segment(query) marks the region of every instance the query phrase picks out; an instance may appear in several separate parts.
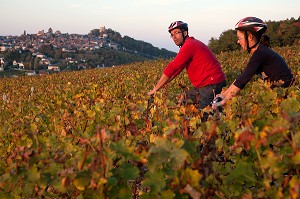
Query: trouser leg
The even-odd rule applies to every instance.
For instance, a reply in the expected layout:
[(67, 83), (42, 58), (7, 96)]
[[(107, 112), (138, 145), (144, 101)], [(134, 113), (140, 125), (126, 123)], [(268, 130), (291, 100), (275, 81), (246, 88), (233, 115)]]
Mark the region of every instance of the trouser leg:
[(210, 105), (214, 98), (216, 94), (219, 94), (222, 90), (222, 88), (226, 86), (226, 81), (223, 81), (223, 82), (216, 84), (214, 84), (199, 88), (191, 88), (187, 94), (187, 99), (191, 99), (195, 105), (196, 104), (200, 106), (199, 107), (200, 110), (209, 105)]

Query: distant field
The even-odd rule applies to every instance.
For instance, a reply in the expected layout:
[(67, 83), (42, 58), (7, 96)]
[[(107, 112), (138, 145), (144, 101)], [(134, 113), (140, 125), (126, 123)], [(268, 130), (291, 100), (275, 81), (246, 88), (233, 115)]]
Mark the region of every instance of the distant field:
[(25, 75), (25, 71), (22, 71), (10, 69), (11, 70), (8, 70), (0, 71), (0, 77), (10, 77), (19, 76), (23, 76)]
[[(200, 113), (190, 105), (177, 107), (176, 102), (181, 91), (179, 85), (190, 85), (184, 72), (154, 97), (152, 104), (146, 94), (154, 85), (161, 75), (163, 69), (170, 60), (161, 60), (130, 64), (112, 68), (105, 68), (61, 73), (43, 76), (24, 76), (16, 78), (0, 78), (0, 198), (190, 198), (299, 198), (300, 177), (300, 71), (300, 46), (273, 49), (285, 58), (296, 77), (295, 85), (287, 89), (280, 88), (271, 90), (268, 84), (255, 77), (238, 96), (233, 98), (224, 108), (224, 114), (214, 113), (205, 124), (201, 122), (202, 112)], [(249, 58), (248, 54), (237, 51), (218, 55), (229, 85), (242, 70)], [(211, 113), (211, 108), (207, 108), (204, 112)]]

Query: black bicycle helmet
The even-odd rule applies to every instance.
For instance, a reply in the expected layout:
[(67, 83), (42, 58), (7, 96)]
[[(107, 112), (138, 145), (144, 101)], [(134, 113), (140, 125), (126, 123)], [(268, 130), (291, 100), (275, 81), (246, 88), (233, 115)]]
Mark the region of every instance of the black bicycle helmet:
[(176, 22), (172, 22), (168, 28), (169, 34), (173, 29), (177, 29), (176, 28), (183, 30), (181, 29), (188, 31), (188, 24), (184, 22), (180, 21), (174, 21)]
[[(249, 53), (252, 48), (253, 48), (259, 43), (262, 36), (266, 31), (268, 26), (267, 25), (267, 24), (260, 19), (255, 17), (248, 17), (241, 19), (235, 26), (235, 28), (236, 30), (245, 31), (245, 36), (247, 43), (247, 49)], [(248, 35), (248, 31), (252, 33), (257, 39), (257, 40), (256, 44), (250, 47), (249, 48)]]

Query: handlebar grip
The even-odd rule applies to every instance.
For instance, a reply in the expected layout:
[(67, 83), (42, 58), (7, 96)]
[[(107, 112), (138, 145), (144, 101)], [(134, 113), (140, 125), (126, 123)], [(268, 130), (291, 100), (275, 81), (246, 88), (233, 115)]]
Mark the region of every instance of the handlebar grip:
[(217, 103), (223, 100), (221, 97), (217, 97), (214, 101), (213, 99), (213, 104)]

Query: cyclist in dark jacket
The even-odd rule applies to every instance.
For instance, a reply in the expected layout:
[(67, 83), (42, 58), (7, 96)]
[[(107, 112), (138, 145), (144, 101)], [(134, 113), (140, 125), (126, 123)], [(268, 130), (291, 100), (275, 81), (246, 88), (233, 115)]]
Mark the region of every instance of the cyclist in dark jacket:
[(242, 73), (238, 76), (228, 89), (223, 92), (215, 98), (219, 97), (223, 100), (213, 106), (216, 106), (224, 105), (228, 99), (237, 94), (241, 90), (242, 90), (255, 74), (261, 74), (264, 80), (272, 82), (271, 88), (278, 87), (278, 86), (285, 87), (290, 86), (293, 82), (293, 76), (290, 69), (282, 57), (268, 47), (269, 43), (267, 41), (267, 45), (263, 45), (261, 41), (262, 38), (268, 38), (263, 36), (267, 28), (267, 24), (260, 19), (255, 17), (247, 17), (242, 19), (236, 24), (237, 36), (238, 38), (237, 43), (239, 43), (243, 49), (249, 51), (247, 52), (252, 54), (252, 55), (246, 67)]

